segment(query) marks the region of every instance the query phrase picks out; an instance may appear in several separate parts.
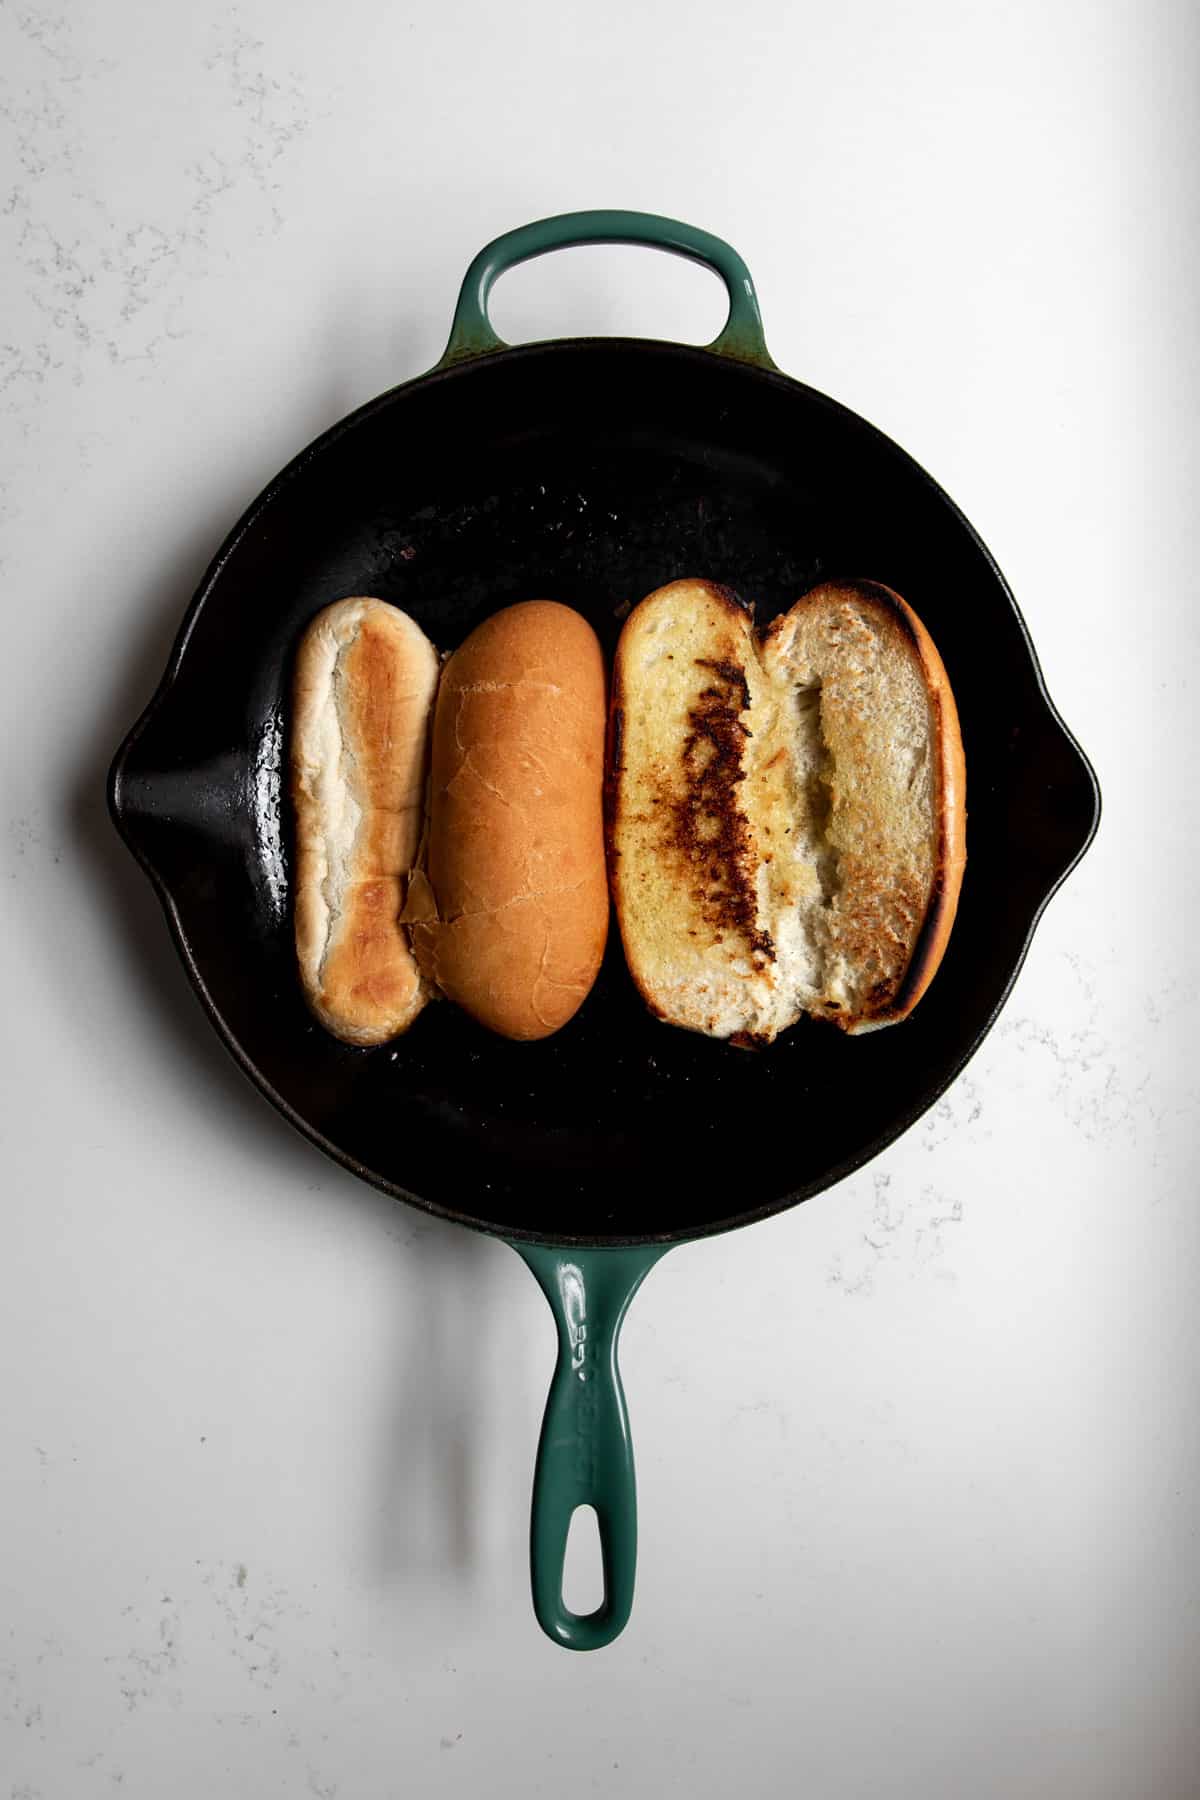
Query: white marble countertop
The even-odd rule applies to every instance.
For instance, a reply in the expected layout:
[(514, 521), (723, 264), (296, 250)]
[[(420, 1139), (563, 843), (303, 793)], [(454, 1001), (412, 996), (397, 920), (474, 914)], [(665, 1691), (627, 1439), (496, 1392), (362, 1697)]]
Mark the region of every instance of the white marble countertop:
[[(0, 0), (0, 571), (3, 577), (4, 1198), (0, 1288), (0, 1800), (212, 1800), (212, 1796), (808, 1795), (817, 1800), (1185, 1800), (1197, 1783), (1197, 1078), (1184, 1027), (1197, 1001), (1195, 816), (1185, 732), (1196, 707), (1196, 21), (1184, 9), (1044, 3), (741, 7), (414, 4)], [(875, 420), (937, 476), (980, 530), (1017, 592), (1056, 702), (1097, 765), (1107, 810), (1096, 845), (1049, 909), (999, 1026), (946, 1099), (877, 1163), (800, 1210), (667, 1257), (629, 1317), (623, 1356), (640, 1464), (642, 1551), (634, 1622), (609, 1651), (571, 1658), (538, 1635), (527, 1598), (526, 1508), (552, 1338), (544, 1302), (510, 1250), (405, 1212), (326, 1163), (247, 1086), (200, 1015), (149, 889), (108, 826), (101, 791), (108, 758), (155, 683), (185, 603), (227, 525), (290, 454), (356, 404), (436, 360), (465, 263), (496, 232), (549, 212), (603, 204), (685, 217), (734, 241), (754, 270), (778, 364)], [(703, 271), (628, 250), (572, 253), (510, 276), (495, 303), (509, 337), (613, 331), (703, 340), (721, 323), (721, 294)]]

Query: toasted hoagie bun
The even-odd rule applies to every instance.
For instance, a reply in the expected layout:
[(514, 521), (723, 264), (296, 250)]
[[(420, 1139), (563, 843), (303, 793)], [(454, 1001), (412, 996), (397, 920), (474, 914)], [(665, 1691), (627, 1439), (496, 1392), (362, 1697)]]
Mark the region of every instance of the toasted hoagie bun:
[(965, 861), (965, 776), (957, 713), (944, 666), (924, 626), (900, 597), (873, 582), (830, 582), (807, 593), (758, 640), (748, 612), (729, 589), (689, 579), (655, 591), (633, 610), (621, 634), (613, 676), (609, 738), (609, 866), (627, 963), (650, 1009), (673, 1024), (744, 1043), (769, 1042), (804, 1013), (829, 1018), (852, 1033), (905, 1018), (929, 985), (950, 935)]
[(326, 1029), (349, 1043), (366, 1046), (382, 1043), (408, 1028), (430, 995), (399, 920), (422, 832), (431, 711), (438, 678), (438, 654), (414, 620), (379, 599), (356, 597), (335, 602), (316, 615), (301, 638), (294, 671), (290, 766), (295, 822), (294, 930), (300, 977), (309, 1006)]

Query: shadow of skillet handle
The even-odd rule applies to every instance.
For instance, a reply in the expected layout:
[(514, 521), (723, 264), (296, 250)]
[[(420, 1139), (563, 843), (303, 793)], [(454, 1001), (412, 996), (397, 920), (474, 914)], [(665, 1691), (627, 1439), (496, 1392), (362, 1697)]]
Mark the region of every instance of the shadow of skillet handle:
[[(668, 1247), (560, 1249), (518, 1243), (513, 1246), (529, 1266), (548, 1300), (558, 1329), (558, 1355), (542, 1426), (534, 1483), (530, 1542), (533, 1601), (537, 1619), (548, 1636), (565, 1648), (592, 1651), (617, 1638), (630, 1617), (635, 1581), (637, 1542), (636, 1492), (631, 1440), (617, 1358), (619, 1333), (628, 1306), (646, 1274)], [(564, 1562), (571, 1519), (581, 1504), (594, 1507), (598, 1522), (604, 1581), (604, 1600), (593, 1613), (579, 1615), (568, 1610), (563, 1599)]]

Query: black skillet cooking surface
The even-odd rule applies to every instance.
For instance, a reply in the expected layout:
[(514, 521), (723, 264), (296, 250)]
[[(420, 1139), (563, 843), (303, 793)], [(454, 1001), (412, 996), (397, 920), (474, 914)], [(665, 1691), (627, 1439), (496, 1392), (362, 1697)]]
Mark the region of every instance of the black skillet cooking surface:
[[(868, 425), (799, 384), (688, 348), (621, 340), (536, 346), (429, 377), (372, 405), (304, 455), (246, 519), (205, 585), (174, 680), (128, 746), (119, 786), (121, 816), (168, 898), (191, 971), (237, 1053), (288, 1115), (335, 1156), (386, 1190), (502, 1234), (548, 1240), (645, 1240), (717, 1230), (807, 1197), (871, 1157), (937, 1099), (979, 1042), (1014, 977), (1037, 913), (1092, 831), (1093, 786), (1045, 695), (1026, 635), (997, 570), (967, 525), (915, 465)], [(611, 653), (624, 608), (660, 584), (690, 574), (733, 585), (766, 623), (819, 577), (857, 574), (887, 582), (914, 604), (939, 646), (959, 704), (968, 772), (968, 867), (946, 960), (926, 997), (904, 1027), (854, 1039), (807, 1019), (762, 1053), (741, 1052), (651, 1020), (626, 975), (615, 928), (600, 982), (573, 1022), (546, 1042), (516, 1046), (491, 1036), (448, 1005), (431, 1006), (393, 1047), (370, 1055), (339, 1044), (311, 1021), (295, 978), (290, 919), (288, 818), (281, 785), (289, 672), (295, 642), (313, 612), (338, 597), (369, 591), (408, 610), (441, 649), (452, 649), (487, 614), (518, 599), (552, 596), (584, 612)]]
[[(162, 686), (115, 761), (110, 792), (115, 821), (157, 886), (188, 971), (220, 1034), (262, 1091), (325, 1152), (376, 1186), (443, 1216), (512, 1239), (561, 1246), (662, 1243), (744, 1224), (816, 1193), (875, 1155), (936, 1101), (979, 1044), (1013, 982), (1041, 908), (1090, 840), (1099, 812), (1095, 778), (1047, 696), (1027, 633), (1000, 573), (967, 522), (923, 470), (869, 424), (772, 367), (744, 266), (726, 246), (688, 228), (628, 215), (575, 215), (511, 234), (480, 254), (464, 287), (447, 363), (358, 411), (304, 452), (251, 507), (218, 555), (193, 604)], [(285, 787), (287, 698), (294, 645), (314, 612), (342, 595), (375, 594), (409, 611), (440, 649), (451, 650), (487, 614), (514, 601), (551, 596), (584, 612), (611, 653), (627, 608), (659, 584), (696, 575), (733, 586), (765, 624), (817, 579), (849, 575), (886, 582), (913, 605), (937, 641), (959, 704), (967, 761), (968, 859), (957, 922), (941, 969), (915, 1014), (901, 1027), (854, 1039), (808, 1019), (757, 1054), (666, 1027), (648, 1017), (626, 973), (615, 926), (599, 983), (572, 1023), (546, 1042), (517, 1045), (492, 1037), (447, 1003), (429, 1006), (406, 1036), (373, 1053), (342, 1046), (312, 1022), (294, 974), (290, 908), (291, 853)], [(553, 245), (608, 238), (658, 243), (718, 266), (731, 292), (731, 322), (713, 350), (637, 340), (576, 340), (504, 349), (486, 325), (486, 291), (503, 267)]]

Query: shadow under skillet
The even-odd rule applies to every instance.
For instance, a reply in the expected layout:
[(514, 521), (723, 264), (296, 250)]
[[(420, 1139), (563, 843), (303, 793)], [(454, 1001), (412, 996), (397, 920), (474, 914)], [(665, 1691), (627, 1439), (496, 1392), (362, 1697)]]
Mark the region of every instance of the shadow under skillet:
[[(372, 1560), (380, 1577), (415, 1571), (431, 1563), (467, 1573), (475, 1566), (480, 1535), (477, 1508), (480, 1392), (471, 1335), (461, 1332), (461, 1319), (478, 1319), (494, 1310), (497, 1261), (477, 1237), (430, 1218), (411, 1218), (411, 1228), (397, 1232), (395, 1202), (329, 1168), (247, 1081), (209, 1027), (189, 983), (156, 896), (115, 831), (104, 800), (103, 775), (113, 748), (159, 680), (193, 591), (229, 519), (225, 514), (182, 531), (174, 554), (147, 576), (136, 637), (128, 636), (113, 686), (99, 690), (76, 769), (59, 800), (70, 838), (80, 849), (126, 990), (128, 1008), (146, 1037), (145, 1056), (167, 1058), (192, 1108), (208, 1117), (214, 1130), (260, 1155), (265, 1141), (312, 1206), (315, 1176), (328, 1183), (338, 1212), (348, 1203), (365, 1207), (402, 1246), (405, 1278), (397, 1280), (396, 1330), (399, 1352), (379, 1375), (378, 1450), (371, 1460), (369, 1540)], [(255, 1205), (254, 1159), (248, 1157), (244, 1204)], [(136, 1153), (136, 1088), (130, 1090), (130, 1155)]]

